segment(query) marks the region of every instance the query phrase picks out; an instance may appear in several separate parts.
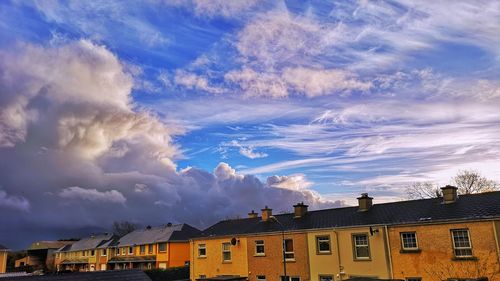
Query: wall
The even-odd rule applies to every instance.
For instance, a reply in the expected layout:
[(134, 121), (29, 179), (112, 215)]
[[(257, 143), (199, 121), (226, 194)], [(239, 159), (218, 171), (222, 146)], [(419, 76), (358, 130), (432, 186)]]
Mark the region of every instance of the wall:
[[(190, 276), (191, 280), (198, 279), (200, 275), (204, 275), (207, 277), (212, 277), (220, 275), (231, 275), (248, 276), (247, 242), (247, 239), (243, 237), (238, 238), (239, 242), (235, 246), (231, 246), (231, 262), (222, 262), (222, 243), (230, 242), (232, 237), (226, 237), (228, 238), (223, 238), (200, 240), (196, 240), (190, 243), (190, 251), (191, 255), (190, 262)], [(205, 258), (198, 256), (198, 244), (205, 244), (207, 254)]]
[[(421, 277), (425, 280), (441, 280), (453, 277), (455, 278), (482, 277), (475, 275), (485, 275), (485, 277), (490, 277), (490, 281), (500, 280), (497, 249), (493, 224), (490, 220), (484, 222), (474, 222), (446, 224), (437, 224), (391, 227), (389, 231), (390, 246), (393, 264), (394, 277), (403, 279), (407, 277)], [(472, 246), (473, 256), (478, 260), (458, 260), (454, 259), (452, 240), (450, 229), (468, 228)], [(420, 252), (414, 253), (400, 253), (401, 249), (400, 232), (406, 232), (408, 231), (415, 231), (417, 235), (418, 245)], [(479, 274), (474, 273), (479, 271)]]
[(0, 273), (5, 273), (6, 271), (7, 255), (8, 252), (4, 250), (0, 250)]
[[(369, 227), (348, 228), (333, 230), (313, 231), (308, 233), (308, 246), (309, 252), (311, 281), (318, 281), (320, 275), (334, 276), (334, 280), (343, 280), (352, 277), (365, 277), (390, 278), (390, 269), (388, 253), (386, 249), (385, 228), (378, 226), (373, 228), (379, 231), (371, 236)], [(364, 260), (356, 260), (354, 255), (353, 242), (353, 234), (368, 234), (369, 243), (370, 259)], [(329, 235), (331, 243), (331, 254), (318, 254), (316, 244), (316, 236)]]
[[(247, 251), (248, 259), (249, 281), (257, 281), (256, 277), (259, 275), (265, 275), (267, 281), (279, 281), (284, 272), (283, 262), (282, 237), (282, 233), (274, 234), (254, 236), (248, 238), (248, 247)], [(296, 277), (300, 277), (300, 281), (310, 281), (309, 268), (307, 237), (306, 233), (285, 233), (285, 239), (293, 239), (294, 261), (287, 261), (286, 264), (287, 276)], [(263, 240), (265, 248), (265, 256), (255, 256), (255, 240)]]
[(190, 249), (189, 242), (173, 242), (168, 244), (169, 260), (168, 267), (176, 267), (185, 266), (185, 263), (190, 261)]

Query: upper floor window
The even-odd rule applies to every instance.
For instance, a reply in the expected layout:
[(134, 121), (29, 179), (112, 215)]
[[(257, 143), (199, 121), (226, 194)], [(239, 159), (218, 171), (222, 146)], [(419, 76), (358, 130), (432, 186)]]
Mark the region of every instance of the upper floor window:
[(140, 254), (145, 254), (146, 246), (145, 245), (141, 245), (140, 248)]
[(91, 256), (95, 256), (95, 250), (91, 250), (90, 253)]
[(293, 239), (285, 239), (284, 243), (285, 253), (285, 259), (289, 260), (293, 260), (294, 258), (294, 254)]
[(265, 255), (265, 251), (264, 242), (263, 240), (256, 240), (255, 243), (255, 254), (258, 255)]
[(231, 244), (229, 243), (222, 243), (222, 260), (225, 261), (231, 261), (231, 252), (230, 248)]
[(291, 276), (293, 277), (287, 276), (286, 275), (286, 279), (284, 276), (280, 276), (280, 280), (283, 281), (300, 281), (300, 277), (296, 276)]
[(198, 256), (201, 257), (206, 257), (206, 245), (204, 244), (198, 244)]
[(129, 246), (131, 247), (128, 247), (128, 253), (129, 255), (133, 255), (133, 246)]
[(106, 249), (102, 249), (101, 252), (101, 256), (106, 256), (107, 254), (107, 250)]
[(154, 249), (153, 251), (153, 246), (154, 245), (150, 244), (148, 246), (148, 252), (149, 254), (153, 254), (153, 253)]
[(327, 254), (331, 253), (330, 235), (325, 235), (323, 236), (317, 236), (316, 239), (317, 253), (322, 254)]
[(257, 275), (256, 277), (257, 281), (266, 281), (266, 276), (264, 275)]
[(468, 257), (472, 256), (472, 248), (468, 229), (457, 229), (455, 230), (451, 230), (453, 242), (454, 253), (456, 257)]
[(422, 281), (422, 278), (420, 277), (410, 277), (406, 278), (406, 281)]
[(159, 249), (157, 250), (160, 252), (166, 252), (166, 243), (159, 243), (158, 246)]
[(332, 281), (334, 280), (332, 275), (320, 275), (319, 277), (319, 281)]
[(125, 255), (126, 253), (126, 248), (124, 247), (121, 249), (122, 255)]
[(416, 232), (402, 232), (400, 234), (402, 249), (405, 250), (417, 250), (418, 248), (418, 244), (417, 239)]
[(86, 251), (82, 251), (82, 256), (86, 257), (84, 256), (86, 256)]
[(353, 237), (354, 257), (356, 259), (369, 259), (370, 257), (369, 243), (369, 239), (367, 234), (355, 234), (351, 237)]

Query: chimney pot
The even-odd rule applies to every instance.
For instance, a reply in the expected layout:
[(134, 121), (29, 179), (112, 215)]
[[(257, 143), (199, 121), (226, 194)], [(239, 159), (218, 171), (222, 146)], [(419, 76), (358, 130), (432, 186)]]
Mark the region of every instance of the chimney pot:
[(261, 209), (262, 213), (262, 221), (268, 221), (269, 219), (272, 215), (272, 209), (268, 208), (268, 206), (264, 206), (266, 207), (263, 209)]
[(454, 203), (458, 198), (457, 187), (449, 185), (445, 185), (447, 186), (441, 188), (443, 197), (443, 203), (446, 204)]
[(256, 218), (258, 217), (258, 213), (257, 213), (253, 210), (249, 213), (248, 214), (248, 218)]
[(371, 207), (373, 205), (372, 200), (373, 198), (368, 196), (368, 193), (362, 193), (360, 197), (356, 198), (358, 199), (358, 211), (368, 211)]
[(293, 206), (294, 208), (294, 218), (300, 218), (304, 216), (307, 212), (308, 205), (306, 205), (302, 202), (300, 202)]

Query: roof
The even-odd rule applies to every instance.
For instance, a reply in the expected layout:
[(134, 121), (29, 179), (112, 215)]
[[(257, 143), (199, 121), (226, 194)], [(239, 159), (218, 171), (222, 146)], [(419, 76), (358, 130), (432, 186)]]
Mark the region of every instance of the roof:
[(139, 245), (156, 243), (161, 242), (172, 242), (187, 241), (195, 236), (199, 235), (200, 231), (192, 226), (185, 224), (180, 224), (176, 225), (164, 225), (156, 227), (149, 227), (141, 229), (136, 230), (127, 234), (119, 239), (117, 246), (124, 246)]
[(76, 241), (37, 241), (33, 243), (32, 243), (28, 250), (33, 250), (52, 249), (59, 249), (64, 246), (70, 244), (74, 243)]
[[(441, 198), (424, 199), (378, 204), (373, 205), (368, 211), (359, 212), (357, 206), (313, 211), (307, 212), (303, 218), (294, 218), (294, 213), (274, 215), (286, 231), (313, 229), (370, 225), (389, 225), (436, 222), (454, 220), (471, 220), (495, 218), (500, 218), (500, 191), (477, 194), (461, 195), (455, 203), (443, 204)], [(201, 237), (236, 235), (282, 231), (282, 227), (273, 220), (263, 222), (260, 217), (220, 221), (202, 232)]]
[(84, 272), (67, 273), (63, 274), (54, 275), (32, 276), (11, 277), (7, 277), (0, 279), (3, 281), (11, 280), (16, 281), (20, 280), (37, 281), (87, 281), (91, 280), (108, 281), (151, 281), (147, 274), (140, 270), (117, 270), (115, 271), (106, 271)]
[(114, 238), (115, 236), (112, 234), (105, 233), (105, 234), (94, 235), (87, 237), (81, 239), (81, 240), (77, 241), (73, 244), (64, 246), (58, 250), (58, 252), (73, 251), (77, 251), (90, 249), (94, 249)]

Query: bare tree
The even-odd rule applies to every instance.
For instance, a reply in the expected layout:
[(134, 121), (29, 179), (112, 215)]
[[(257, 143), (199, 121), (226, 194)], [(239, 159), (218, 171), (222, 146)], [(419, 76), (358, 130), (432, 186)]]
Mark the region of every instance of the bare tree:
[(482, 176), (478, 171), (470, 170), (460, 170), (457, 174), (453, 179), (454, 184), (458, 189), (458, 194), (469, 194), (487, 192), (498, 190), (498, 185), (497, 183)]
[(438, 185), (435, 184), (430, 182), (416, 182), (406, 187), (406, 191), (408, 199), (418, 199), (433, 198), (437, 198), (441, 196), (441, 191)]
[(121, 237), (137, 229), (137, 225), (128, 221), (115, 221), (112, 226), (113, 232), (116, 235)]

